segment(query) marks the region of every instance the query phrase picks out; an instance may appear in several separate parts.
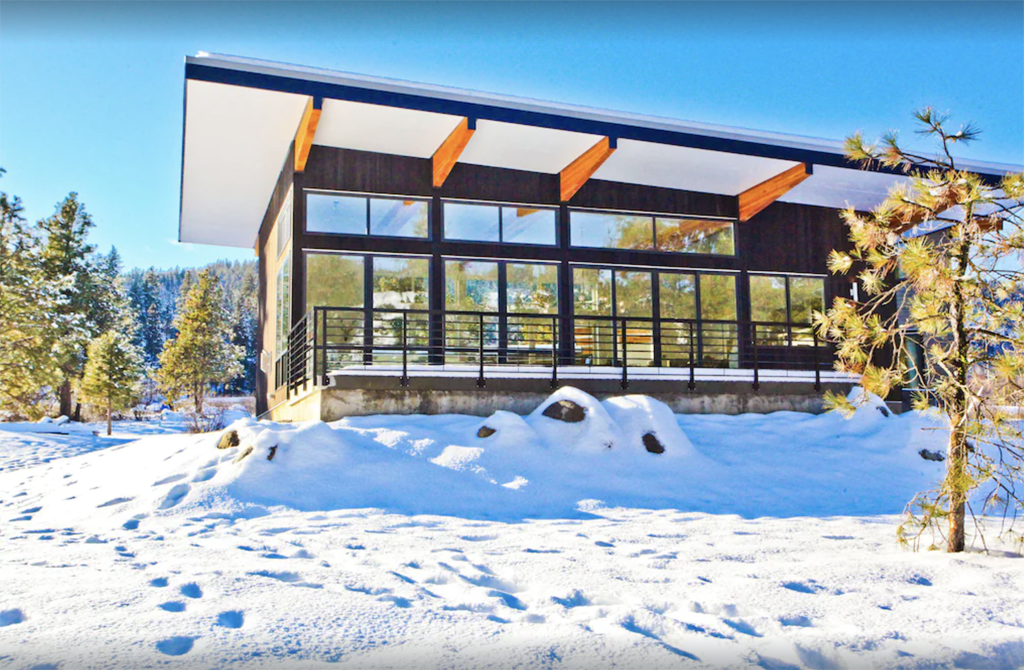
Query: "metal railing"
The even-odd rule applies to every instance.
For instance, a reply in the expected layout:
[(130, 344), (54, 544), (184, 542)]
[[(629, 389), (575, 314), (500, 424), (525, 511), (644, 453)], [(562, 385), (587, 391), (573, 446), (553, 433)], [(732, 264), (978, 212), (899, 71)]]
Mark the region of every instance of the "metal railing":
[(411, 371), (434, 368), (476, 374), (478, 387), (486, 386), (488, 376), (516, 371), (549, 377), (552, 388), (558, 385), (560, 371), (571, 368), (573, 374), (614, 372), (621, 377), (621, 388), (629, 388), (630, 376), (649, 368), (671, 368), (687, 379), (688, 388), (695, 389), (697, 370), (708, 368), (751, 370), (753, 389), (759, 389), (762, 373), (793, 370), (812, 372), (816, 389), (820, 389), (822, 371), (832, 369), (832, 349), (820, 341), (810, 324), (722, 320), (656, 319), (648, 317), (570, 316), (542, 314), (501, 314), (493, 312), (375, 309), (315, 307), (295, 324), (288, 337), (288, 349), (275, 364), (276, 388), (286, 387), (288, 396), (311, 385), (325, 385), (329, 373), (362, 369), (394, 372), (400, 385), (408, 387)]

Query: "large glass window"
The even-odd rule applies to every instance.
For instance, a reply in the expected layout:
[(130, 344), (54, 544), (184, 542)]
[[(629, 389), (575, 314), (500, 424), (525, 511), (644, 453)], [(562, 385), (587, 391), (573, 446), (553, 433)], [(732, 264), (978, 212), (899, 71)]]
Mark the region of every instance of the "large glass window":
[(498, 262), (447, 260), (445, 264), (445, 306), (448, 311), (483, 311), (496, 312), (498, 308)]
[(692, 274), (667, 272), (659, 272), (660, 310), (662, 319), (696, 319), (696, 276)]
[[(576, 267), (573, 271), (574, 297), (574, 346), (576, 363), (588, 365), (620, 365), (624, 355), (630, 366), (647, 366), (653, 364), (652, 282), (652, 272), (645, 271)], [(622, 320), (596, 317), (617, 317)]]
[(575, 315), (589, 315), (612, 316), (612, 271), (608, 269), (575, 267), (573, 271), (573, 294)]
[(329, 307), (362, 308), (364, 304), (364, 260), (363, 256), (320, 253), (308, 253), (306, 257), (306, 309), (319, 306)]
[(571, 211), (570, 216), (570, 233), (572, 246), (603, 248), (662, 251), (666, 252), (723, 255), (735, 254), (734, 227), (732, 222), (719, 220), (669, 217), (638, 214)]
[(429, 308), (429, 259), (374, 256), (372, 272), (372, 299), (374, 309), (411, 310), (424, 310)]
[(275, 223), (276, 232), (277, 254), (278, 258), (283, 253), (291, 237), (293, 221), (293, 202), (292, 189), (289, 189), (287, 196), (282, 204)]
[(700, 254), (731, 255), (735, 254), (734, 239), (734, 231), (732, 222), (700, 219), (685, 219), (656, 217), (656, 250), (663, 251)]
[(556, 314), (558, 306), (558, 266), (553, 264), (507, 263), (506, 271), (508, 311), (520, 313)]
[[(286, 350), (288, 343), (288, 337), (291, 327), (291, 265), (290, 252), (281, 259), (276, 279), (276, 311), (275, 318), (277, 326), (276, 341), (276, 348), (278, 358)], [(282, 380), (277, 380), (279, 384)]]
[(649, 250), (653, 249), (654, 235), (654, 224), (653, 217), (637, 215), (573, 211), (570, 215), (570, 236), (572, 246), (622, 249)]
[(384, 198), (344, 194), (308, 192), (306, 196), (306, 228), (308, 232), (356, 235), (369, 235), (391, 237), (404, 237), (427, 238), (429, 233), (429, 201), (418, 199)]
[(814, 339), (811, 325), (814, 311), (824, 311), (825, 278), (775, 275), (750, 275), (751, 318), (757, 325), (757, 340), (760, 345), (784, 346), (788, 344), (795, 346), (813, 346)]
[(699, 291), (701, 326), (701, 360), (703, 365), (711, 367), (736, 367), (738, 363), (738, 329), (735, 321), (737, 317), (736, 294), (736, 280), (734, 275), (701, 273), (699, 277)]
[(556, 209), (454, 202), (444, 202), (444, 235), (445, 239), (518, 244), (555, 245)]

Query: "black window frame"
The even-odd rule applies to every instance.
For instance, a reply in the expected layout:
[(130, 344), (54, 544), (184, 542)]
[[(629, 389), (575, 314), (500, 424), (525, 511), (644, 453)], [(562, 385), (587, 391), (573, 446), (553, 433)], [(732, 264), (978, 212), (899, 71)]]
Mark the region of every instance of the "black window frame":
[[(446, 198), (440, 198), (441, 223), (440, 228), (442, 241), (475, 244), (495, 244), (555, 249), (561, 246), (560, 231), (560, 225), (561, 208), (556, 205), (543, 205), (531, 203), (519, 203), (515, 202)], [(490, 206), (498, 209), (498, 240), (476, 240), (451, 237), (447, 236), (446, 227), (445, 207), (448, 203), (459, 205)], [(509, 242), (505, 241), (503, 209), (507, 207), (524, 208), (549, 211), (554, 214), (553, 227), (554, 241), (550, 243), (516, 242)]]
[[(606, 250), (659, 255), (667, 257), (700, 257), (718, 259), (735, 259), (739, 257), (738, 228), (738, 220), (733, 218), (658, 212), (572, 207), (566, 209), (568, 218), (566, 229), (569, 235), (568, 248)], [(650, 249), (636, 249), (578, 244), (572, 238), (572, 217), (574, 212), (590, 214), (600, 214), (650, 218), (652, 236)], [(658, 219), (673, 220), (697, 220), (730, 224), (733, 241), (733, 252), (729, 254), (663, 250), (658, 248)]]
[[(785, 344), (763, 343), (758, 337), (758, 347), (764, 347), (791, 348), (795, 347), (814, 346), (806, 344), (794, 344), (794, 327), (804, 327), (802, 323), (799, 324), (793, 320), (790, 283), (791, 279), (813, 279), (820, 280), (822, 284), (822, 308), (825, 309), (829, 300), (829, 284), (827, 275), (781, 273), (756, 271), (748, 273), (747, 288), (750, 304), (752, 324), (764, 324), (767, 328), (772, 322), (762, 322), (753, 318), (753, 293), (751, 282), (756, 277), (780, 278), (784, 280), (785, 306), (786, 319), (785, 324)], [(806, 328), (813, 329), (812, 322), (807, 322)]]
[[(425, 242), (433, 241), (433, 209), (431, 196), (417, 196), (383, 193), (373, 193), (312, 188), (303, 188), (303, 233), (309, 235), (324, 235), (339, 238), (390, 240), (409, 240)], [(350, 198), (360, 198), (365, 200), (365, 233), (352, 233), (317, 230), (311, 230), (309, 226), (309, 195), (317, 195), (338, 196)], [(426, 234), (422, 236), (384, 235), (371, 233), (371, 204), (373, 200), (415, 201), (425, 203), (427, 216)]]

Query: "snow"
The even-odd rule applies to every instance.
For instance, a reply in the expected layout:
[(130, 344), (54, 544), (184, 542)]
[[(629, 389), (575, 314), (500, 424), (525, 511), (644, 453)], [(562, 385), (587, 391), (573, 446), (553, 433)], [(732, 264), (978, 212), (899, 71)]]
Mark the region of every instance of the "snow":
[[(152, 435), (75, 451), (60, 444), (72, 436), (0, 432), (0, 455), (22, 450), (21, 469), (0, 471), (0, 667), (196, 667), (739, 667), (1018, 667), (1024, 665), (1024, 562), (1003, 548), (959, 555), (904, 552), (895, 543), (896, 516), (913, 493), (934, 483), (943, 467), (914, 453), (923, 444), (940, 450), (943, 436), (933, 419), (916, 414), (886, 416), (866, 404), (848, 421), (837, 415), (674, 415), (661, 403), (638, 395), (597, 402), (576, 389), (562, 389), (552, 398), (577, 401), (589, 411), (583, 425), (558, 422), (537, 411), (526, 417), (500, 411), (487, 418), (451, 415), (355, 417), (332, 423), (279, 424), (236, 418), (240, 447), (217, 450), (218, 435)], [(664, 454), (647, 453), (641, 438), (650, 431), (667, 447)], [(42, 449), (51, 461), (28, 455)], [(482, 425), (497, 431), (478, 438)]]

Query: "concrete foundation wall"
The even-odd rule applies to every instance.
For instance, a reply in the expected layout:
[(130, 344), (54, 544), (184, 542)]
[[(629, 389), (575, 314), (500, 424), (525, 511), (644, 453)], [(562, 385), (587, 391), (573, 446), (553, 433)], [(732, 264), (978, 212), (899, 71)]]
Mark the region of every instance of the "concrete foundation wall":
[[(270, 418), (280, 421), (297, 421), (315, 419), (330, 421), (345, 417), (375, 414), (438, 414), (449, 413), (487, 416), (499, 409), (525, 415), (534, 410), (552, 391), (544, 381), (533, 379), (491, 379), (484, 388), (477, 388), (473, 378), (412, 378), (409, 387), (401, 388), (394, 378), (334, 377), (330, 386), (280, 404), (271, 411)], [(851, 389), (851, 384), (827, 383), (817, 392), (811, 383), (763, 382), (755, 393), (750, 382), (728, 381), (700, 382), (692, 392), (680, 381), (638, 381), (623, 391), (617, 379), (568, 380), (564, 385), (576, 386), (600, 399), (633, 393), (648, 395), (664, 402), (677, 413), (716, 413), (720, 414), (765, 413), (784, 410), (817, 413), (823, 411), (822, 395), (827, 389), (845, 394)]]

